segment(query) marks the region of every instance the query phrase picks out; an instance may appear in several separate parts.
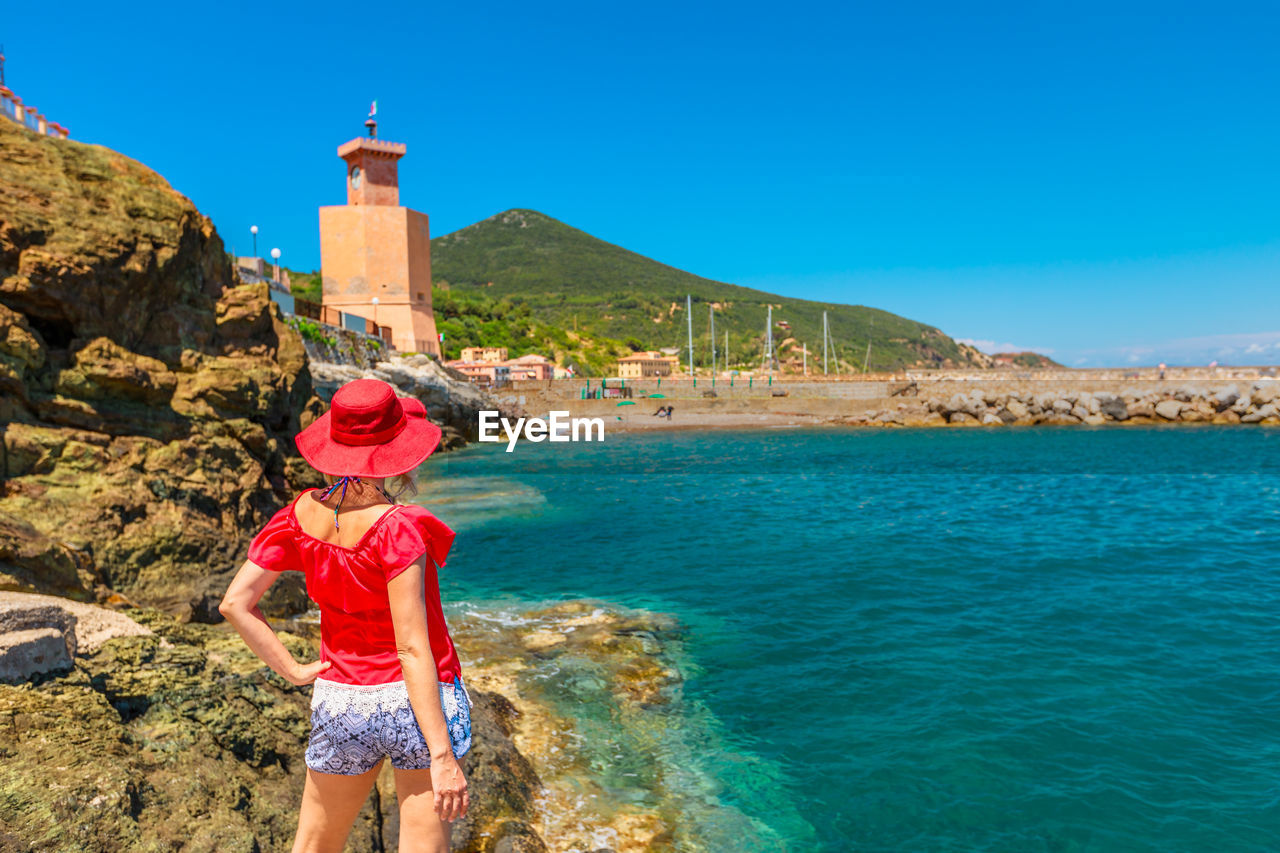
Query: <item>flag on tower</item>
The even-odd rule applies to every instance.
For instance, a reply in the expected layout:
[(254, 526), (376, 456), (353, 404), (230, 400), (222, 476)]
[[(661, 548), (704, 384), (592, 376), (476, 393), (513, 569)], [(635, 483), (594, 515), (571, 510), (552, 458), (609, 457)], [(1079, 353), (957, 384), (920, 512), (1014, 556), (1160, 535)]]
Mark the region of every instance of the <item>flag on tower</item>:
[(370, 111), (369, 116), (372, 117), (376, 115), (377, 105), (376, 99), (372, 102)]

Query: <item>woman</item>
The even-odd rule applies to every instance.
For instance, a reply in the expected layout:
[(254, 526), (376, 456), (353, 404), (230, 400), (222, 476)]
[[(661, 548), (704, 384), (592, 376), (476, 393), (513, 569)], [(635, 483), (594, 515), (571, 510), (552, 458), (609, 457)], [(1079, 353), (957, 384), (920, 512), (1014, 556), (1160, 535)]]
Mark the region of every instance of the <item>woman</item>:
[[(412, 472), (437, 447), (442, 431), (428, 421), (420, 401), (398, 398), (389, 384), (371, 378), (347, 383), (334, 394), (330, 410), (295, 438), (299, 451), (329, 482), (328, 488), (305, 490), (272, 518), (250, 544), (248, 558), (231, 583), (219, 608), (263, 662), (297, 686), (314, 683), (306, 779), (293, 853), (341, 850), (386, 756), (391, 758), (400, 810), (400, 851), (449, 851), (450, 822), (466, 815), (470, 796), (459, 759), (470, 749), (470, 699), (462, 682), (460, 664), (441, 610), (437, 574), (454, 539), (453, 531), (421, 506), (398, 505), (388, 491), (388, 480), (398, 480), (396, 494), (412, 486)], [(320, 660), (306, 664), (295, 662), (258, 609), (258, 601), (283, 570), (304, 571), (308, 594), (321, 612)]]

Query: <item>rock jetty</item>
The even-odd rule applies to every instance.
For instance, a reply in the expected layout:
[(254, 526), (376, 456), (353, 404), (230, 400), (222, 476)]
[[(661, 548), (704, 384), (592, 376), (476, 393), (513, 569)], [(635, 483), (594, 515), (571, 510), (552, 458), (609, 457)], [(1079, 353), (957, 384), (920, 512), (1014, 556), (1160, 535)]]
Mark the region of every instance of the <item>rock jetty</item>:
[(1280, 382), (1267, 381), (1246, 385), (1233, 384), (1220, 387), (1188, 387), (1128, 394), (1102, 390), (987, 391), (980, 388), (941, 396), (904, 401), (891, 408), (881, 408), (841, 420), (847, 424), (871, 426), (996, 426), (1202, 423), (1280, 425)]

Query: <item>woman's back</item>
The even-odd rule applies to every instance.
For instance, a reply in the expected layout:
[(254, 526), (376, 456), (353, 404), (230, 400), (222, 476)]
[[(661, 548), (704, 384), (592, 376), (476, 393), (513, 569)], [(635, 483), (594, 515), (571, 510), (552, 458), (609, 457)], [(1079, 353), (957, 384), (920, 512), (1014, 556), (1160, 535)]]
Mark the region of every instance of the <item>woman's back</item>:
[(437, 567), (442, 566), (454, 537), (453, 531), (422, 506), (372, 503), (339, 509), (335, 526), (334, 502), (321, 502), (319, 490), (306, 490), (274, 516), (251, 543), (248, 559), (268, 571), (296, 570), (305, 573), (308, 596), (318, 605), (321, 616), (321, 659), (333, 665), (324, 678), (347, 683), (378, 684), (402, 678), (388, 595), (388, 582), (425, 555), (425, 597), (430, 643), (440, 680), (451, 681), (460, 674), (460, 664), (444, 618), (438, 590)]
[(358, 507), (343, 506), (338, 509), (336, 526), (334, 508), (338, 501), (337, 496), (331, 497), (327, 503), (320, 500), (321, 490), (306, 490), (294, 501), (295, 513), (300, 529), (309, 536), (326, 543), (349, 549), (357, 546), (369, 531), (395, 505), (381, 500)]

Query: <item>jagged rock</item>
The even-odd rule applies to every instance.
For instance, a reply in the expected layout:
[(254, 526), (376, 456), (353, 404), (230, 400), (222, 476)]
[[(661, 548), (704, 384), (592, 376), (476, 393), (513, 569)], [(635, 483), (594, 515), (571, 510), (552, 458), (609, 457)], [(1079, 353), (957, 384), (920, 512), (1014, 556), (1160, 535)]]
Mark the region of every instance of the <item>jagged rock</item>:
[(1108, 399), (1099, 403), (1099, 413), (1107, 417), (1117, 421), (1125, 421), (1129, 416), (1128, 407), (1124, 400), (1115, 396), (1113, 396)]
[(29, 523), (0, 511), (0, 588), (24, 592), (48, 592), (84, 600), (91, 599), (97, 578), (92, 561), (85, 552), (46, 536)]
[(1240, 423), (1258, 423), (1270, 418), (1277, 416), (1277, 406), (1272, 403), (1267, 403), (1254, 410), (1250, 411), (1240, 417)]
[[(1013, 424), (1019, 420), (1019, 416), (1006, 407), (999, 410), (997, 416), (1003, 424)], [(1021, 407), (1023, 414), (1025, 417), (1025, 407)]]
[(122, 614), (103, 608), (54, 596), (0, 591), (0, 682), (20, 682), (33, 675), (69, 668), (74, 655), (93, 652), (108, 640), (118, 637), (146, 635), (151, 632)]
[(1027, 405), (1015, 398), (1010, 398), (1004, 409), (1014, 416), (1015, 419), (1021, 419), (1026, 417), (1029, 413)]
[(1259, 407), (1271, 402), (1280, 394), (1280, 388), (1276, 382), (1266, 382), (1256, 384), (1253, 388), (1250, 397), (1251, 402), (1254, 406)]
[(73, 656), (67, 647), (66, 637), (63, 632), (55, 628), (35, 628), (0, 633), (0, 683), (17, 683), (36, 675), (70, 669)]
[(240, 285), (213, 225), (155, 172), (104, 148), (45, 138), (0, 121), (0, 302), (0, 417), (5, 485), (0, 504), (0, 585), (89, 598), (99, 582), (137, 599), (180, 610), (208, 578), (231, 573), (255, 529), (295, 490), (320, 480), (298, 460), (291, 440), (305, 416), (315, 417), (323, 404), (313, 395), (302, 342), (271, 303), (265, 285)]
[(957, 411), (951, 413), (948, 417), (949, 424), (957, 424), (961, 425), (977, 423), (977, 419), (966, 412)]
[(1158, 403), (1154, 408), (1155, 414), (1166, 420), (1177, 420), (1181, 412), (1183, 407), (1182, 403), (1176, 400), (1165, 400)]
[(1061, 415), (1065, 415), (1070, 413), (1074, 407), (1073, 403), (1063, 398), (1058, 398), (1053, 401), (1046, 411), (1050, 409), (1055, 413)]
[(1086, 406), (1077, 403), (1070, 411), (1071, 415), (1083, 421), (1092, 414)]
[(1224, 424), (1239, 424), (1241, 419), (1240, 416), (1230, 409), (1226, 409), (1217, 413), (1213, 418), (1213, 423)]
[(985, 425), (1003, 425), (1005, 422), (999, 415), (993, 412), (985, 412), (982, 417), (981, 423)]
[(1090, 414), (1085, 416), (1081, 419), (1083, 423), (1091, 425), (1101, 425), (1106, 423), (1107, 421), (1106, 417), (1100, 414)]

